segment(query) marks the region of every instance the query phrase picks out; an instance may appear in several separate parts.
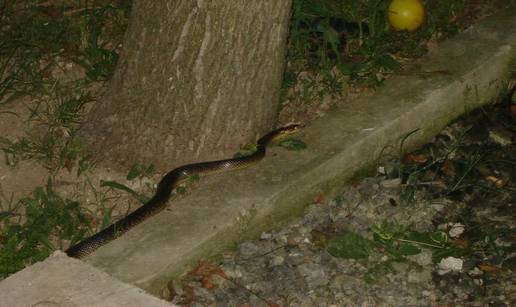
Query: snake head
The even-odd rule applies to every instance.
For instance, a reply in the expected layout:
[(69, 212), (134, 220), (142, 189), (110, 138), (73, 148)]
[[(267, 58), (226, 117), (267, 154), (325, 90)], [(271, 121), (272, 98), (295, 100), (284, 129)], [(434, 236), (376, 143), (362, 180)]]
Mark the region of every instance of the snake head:
[(281, 133), (285, 133), (288, 134), (297, 132), (299, 130), (305, 126), (299, 123), (290, 123), (278, 129), (279, 131), (280, 129)]

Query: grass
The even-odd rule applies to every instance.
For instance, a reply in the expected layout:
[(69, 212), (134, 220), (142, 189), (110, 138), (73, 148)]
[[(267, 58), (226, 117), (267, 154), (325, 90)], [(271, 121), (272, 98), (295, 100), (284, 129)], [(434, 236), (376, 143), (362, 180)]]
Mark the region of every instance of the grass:
[(41, 132), (29, 137), (24, 137), (14, 140), (1, 137), (0, 148), (5, 153), (8, 164), (14, 165), (21, 160), (34, 159), (39, 161), (54, 174), (63, 168), (71, 169), (77, 163), (79, 174), (91, 166), (87, 154), (82, 154), (81, 145), (76, 136), (88, 102), (94, 99), (88, 87), (92, 82), (109, 78), (113, 71), (118, 57), (116, 46), (120, 44), (126, 26), (130, 5), (125, 2), (116, 6), (109, 1), (85, 1), (81, 7), (65, 2), (58, 4), (51, 2), (37, 3), (33, 1), (5, 1), (0, 4), (1, 9), (0, 46), (0, 105), (7, 105), (20, 96), (31, 96), (33, 103), (29, 106), (30, 114), (27, 120)]
[(79, 175), (91, 166), (87, 156), (81, 155), (82, 146), (76, 135), (84, 114), (85, 106), (93, 100), (90, 93), (84, 92), (78, 85), (71, 89), (56, 83), (48, 88), (44, 87), (37, 95), (33, 93), (33, 102), (29, 108), (30, 114), (27, 120), (32, 125), (38, 128), (39, 133), (34, 133), (30, 136), (13, 140), (5, 137), (0, 137), (0, 148), (4, 153), (7, 165), (15, 166), (19, 161), (32, 159), (38, 161), (52, 173), (57, 173), (62, 167), (72, 171), (73, 166), (78, 166), (77, 171)]
[(54, 189), (50, 179), (45, 187), (37, 187), (31, 196), (21, 199), (18, 205), (24, 207), (21, 214), (19, 208), (9, 206), (8, 210), (2, 212), (0, 219), (2, 223), (0, 235), (0, 278), (3, 278), (23, 268), (27, 265), (45, 259), (53, 250), (63, 248), (60, 244), (62, 240), (75, 242), (82, 238), (90, 225), (86, 215), (78, 202), (62, 198)]
[[(382, 84), (387, 75), (399, 71), (407, 60), (421, 57), (425, 52), (429, 41), (441, 40), (454, 34), (467, 25), (475, 8), (475, 1), (469, 0), (435, 1), (425, 1), (426, 19), (420, 29), (412, 33), (391, 31), (386, 18), (389, 1), (373, 0), (350, 1), (336, 0), (294, 0), (288, 45), (288, 64), (283, 83), (283, 99), (292, 99), (298, 95), (305, 97), (302, 101), (313, 101), (327, 93), (335, 94), (340, 93), (346, 83), (374, 87)], [(294, 93), (288, 90), (296, 86), (301, 86), (302, 90)], [(494, 7), (504, 4), (490, 1)]]
[[(108, 79), (113, 72), (118, 56), (118, 48), (125, 30), (131, 2), (99, 1), (72, 2), (0, 1), (0, 107), (10, 116), (14, 116), (22, 123), (29, 126), (30, 132), (25, 137), (11, 138), (4, 135), (0, 136), (0, 148), (8, 165), (15, 167), (23, 160), (34, 160), (48, 169), (50, 175), (46, 186), (36, 188), (31, 195), (20, 200), (4, 199), (0, 202), (0, 278), (6, 277), (27, 265), (45, 259), (54, 249), (64, 249), (63, 242), (76, 242), (89, 233), (110, 224), (112, 208), (104, 205), (108, 199), (105, 191), (96, 191), (95, 196), (102, 220), (97, 226), (90, 216), (96, 216), (98, 212), (85, 212), (78, 202), (61, 197), (54, 186), (55, 175), (62, 170), (75, 171), (78, 176), (94, 165), (77, 137), (78, 131), (89, 103), (95, 98), (90, 86), (95, 82)], [(13, 105), (21, 102), (17, 98), (25, 96), (30, 97), (26, 114), (18, 114), (10, 110), (19, 110)]]
[[(423, 187), (437, 195), (454, 196), (460, 196), (473, 190), (482, 191), (482, 194), (488, 195), (492, 193), (496, 194), (511, 188), (508, 186), (497, 186), (495, 178), (487, 175), (492, 170), (500, 169), (504, 165), (509, 168), (516, 165), (514, 159), (502, 153), (504, 149), (490, 142), (482, 144), (473, 141), (478, 129), (472, 126), (473, 123), (489, 121), (489, 116), (493, 117), (498, 116), (494, 122), (500, 122), (509, 127), (514, 127), (514, 120), (507, 116), (504, 119), (494, 113), (504, 113), (491, 111), (492, 115), (486, 115), (486, 110), (483, 108), (478, 111), (466, 115), (466, 121), (471, 123), (464, 126), (456, 126), (446, 134), (441, 134), (437, 136), (434, 143), (429, 144), (416, 152), (402, 156), (399, 164), (395, 167), (391, 176), (401, 178), (403, 186), (402, 193), (402, 201), (407, 204), (411, 202), (416, 191)], [(500, 183), (504, 182), (514, 174), (499, 173)], [(505, 158), (500, 159), (499, 155)]]

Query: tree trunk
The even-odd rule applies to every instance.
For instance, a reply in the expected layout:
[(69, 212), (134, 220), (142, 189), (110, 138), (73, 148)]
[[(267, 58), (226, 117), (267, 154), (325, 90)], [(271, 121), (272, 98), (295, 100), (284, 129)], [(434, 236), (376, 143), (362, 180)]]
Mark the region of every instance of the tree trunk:
[(151, 1), (135, 0), (128, 30), (120, 59), (106, 95), (90, 114), (83, 128), (83, 134), (96, 153), (99, 161), (104, 164), (129, 166), (134, 163), (154, 164), (158, 169), (165, 170), (187, 163), (230, 157), (243, 144), (255, 141), (257, 137), (272, 128), (276, 122), (279, 103), (279, 93), (284, 65), (286, 39), (288, 28), (291, 0), (208, 0), (157, 0)]

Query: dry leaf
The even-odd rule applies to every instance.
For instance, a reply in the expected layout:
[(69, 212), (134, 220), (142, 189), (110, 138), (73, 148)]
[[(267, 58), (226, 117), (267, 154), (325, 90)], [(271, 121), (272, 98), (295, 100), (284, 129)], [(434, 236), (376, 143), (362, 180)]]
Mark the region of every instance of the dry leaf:
[(469, 244), (469, 241), (462, 239), (455, 239), (451, 242), (456, 246), (458, 246), (462, 248), (468, 248)]
[(450, 177), (452, 178), (456, 176), (456, 171), (454, 165), (449, 160), (445, 160), (442, 164), (440, 168), (441, 172), (448, 177)]
[(512, 116), (516, 116), (516, 104), (514, 104), (510, 106), (510, 111), (512, 115)]
[(484, 178), (486, 179), (486, 180), (491, 182), (495, 184), (495, 186), (500, 188), (501, 187), (505, 185), (505, 181), (501, 178), (500, 178), (493, 176), (488, 176)]
[(479, 264), (478, 267), (483, 271), (490, 274), (497, 274), (501, 272), (501, 268), (498, 267), (494, 265), (488, 264)]
[(225, 273), (220, 267), (210, 263), (206, 262), (200, 262), (197, 267), (196, 267), (191, 271), (188, 274), (200, 277), (206, 277), (208, 278), (212, 276), (210, 275), (217, 275), (225, 279), (229, 279)]
[(327, 234), (320, 231), (314, 229), (314, 230), (311, 231), (311, 240), (313, 243), (315, 245), (319, 247), (324, 247), (328, 239), (328, 238)]
[(325, 197), (323, 193), (320, 193), (316, 195), (313, 200), (313, 203), (318, 204), (320, 204), (324, 203), (325, 199)]
[(408, 154), (404, 156), (403, 161), (404, 163), (408, 163), (423, 164), (427, 162), (428, 161), (427, 157), (423, 154)]
[(201, 280), (202, 287), (206, 289), (212, 289), (216, 288), (216, 285), (213, 283), (209, 277), (203, 277)]
[(194, 292), (193, 287), (187, 285), (183, 285), (183, 291), (181, 305), (190, 305), (194, 300)]

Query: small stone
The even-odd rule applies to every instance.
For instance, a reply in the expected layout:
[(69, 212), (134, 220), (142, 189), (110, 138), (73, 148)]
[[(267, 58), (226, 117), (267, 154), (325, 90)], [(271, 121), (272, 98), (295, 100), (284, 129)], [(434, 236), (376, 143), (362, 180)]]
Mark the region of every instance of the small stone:
[(287, 241), (288, 244), (293, 245), (298, 245), (303, 241), (303, 237), (301, 236), (296, 236), (289, 238)]
[(298, 233), (301, 235), (305, 235), (310, 233), (311, 232), (311, 228), (307, 227), (302, 226), (304, 227), (299, 227), (298, 229)]
[(243, 275), (242, 269), (236, 266), (223, 266), (223, 270), (226, 276), (227, 276), (234, 279), (239, 278), (241, 278)]
[(254, 243), (249, 241), (245, 241), (239, 245), (239, 252), (242, 256), (246, 257), (254, 255), (258, 253), (259, 249), (259, 247), (255, 244)]
[(205, 288), (201, 287), (194, 287), (193, 290), (194, 290), (194, 294), (199, 303), (208, 305), (214, 302), (215, 298), (213, 293), (209, 290)]
[(309, 288), (313, 289), (320, 286), (326, 285), (328, 282), (328, 278), (322, 266), (314, 263), (305, 263), (298, 266), (297, 269), (301, 276), (303, 276), (309, 287)]
[(451, 228), (448, 233), (451, 238), (456, 238), (460, 236), (464, 231), (465, 230), (465, 226), (463, 224), (459, 223), (456, 223), (452, 224)]
[(279, 244), (282, 245), (286, 244), (288, 241), (288, 237), (285, 235), (281, 235), (277, 237), (276, 237), (275, 241)]
[(483, 279), (473, 279), (474, 284), (478, 286), (482, 286), (484, 282), (483, 283)]
[(262, 232), (260, 236), (260, 239), (263, 240), (270, 240), (272, 238), (272, 234), (271, 233), (263, 232)]
[(384, 166), (380, 166), (377, 168), (377, 172), (380, 174), (385, 175), (386, 173), (385, 168)]
[(472, 276), (479, 276), (483, 275), (484, 272), (477, 267), (475, 267), (475, 268), (469, 271), (468, 273)]
[(432, 262), (432, 254), (431, 250), (425, 249), (423, 249), (419, 254), (408, 256), (408, 258), (414, 261), (420, 265), (422, 266), (426, 266), (431, 264)]
[(395, 179), (390, 179), (384, 180), (380, 183), (382, 187), (389, 189), (395, 189), (400, 187), (401, 183), (401, 178), (393, 178)]
[(507, 146), (512, 144), (512, 136), (511, 132), (505, 129), (501, 129), (501, 128), (497, 129), (495, 128), (489, 131), (489, 138), (494, 142), (502, 146)]
[(452, 257), (446, 257), (448, 258), (444, 258), (439, 262), (438, 267), (438, 274), (440, 275), (444, 275), (450, 272), (454, 271), (458, 271), (462, 270), (463, 264), (463, 260), (458, 258)]
[(278, 266), (283, 264), (284, 262), (284, 257), (276, 255), (270, 259), (269, 266)]
[(399, 273), (402, 272), (406, 272), (408, 270), (409, 266), (407, 263), (399, 262), (394, 262), (390, 264), (392, 265), (391, 266), (394, 271)]
[(424, 269), (422, 270), (412, 271), (408, 273), (407, 281), (414, 284), (418, 283), (418, 284), (431, 282), (432, 278), (432, 274), (430, 269)]
[(442, 204), (432, 204), (431, 206), (434, 210), (438, 212), (442, 212), (444, 209), (444, 205)]

